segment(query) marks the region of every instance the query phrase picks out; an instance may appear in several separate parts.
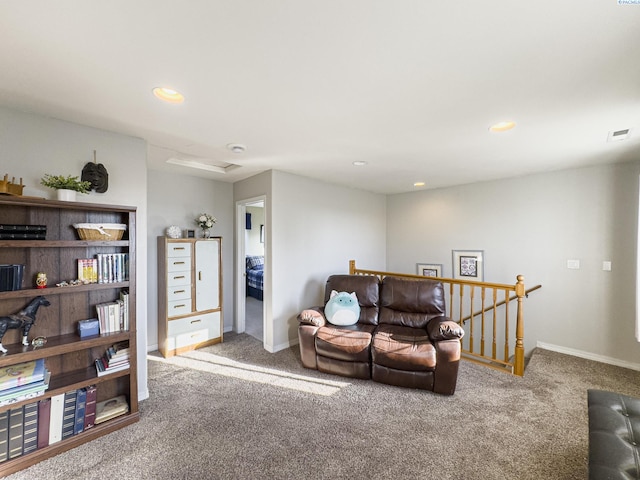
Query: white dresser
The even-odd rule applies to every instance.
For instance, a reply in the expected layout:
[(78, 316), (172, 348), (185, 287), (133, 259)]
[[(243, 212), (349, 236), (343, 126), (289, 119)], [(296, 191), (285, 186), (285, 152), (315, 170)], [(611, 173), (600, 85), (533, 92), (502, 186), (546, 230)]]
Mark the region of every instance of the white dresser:
[(222, 341), (222, 284), (221, 261), (221, 237), (205, 239), (172, 239), (165, 237), (158, 237), (158, 341), (160, 353), (167, 357)]

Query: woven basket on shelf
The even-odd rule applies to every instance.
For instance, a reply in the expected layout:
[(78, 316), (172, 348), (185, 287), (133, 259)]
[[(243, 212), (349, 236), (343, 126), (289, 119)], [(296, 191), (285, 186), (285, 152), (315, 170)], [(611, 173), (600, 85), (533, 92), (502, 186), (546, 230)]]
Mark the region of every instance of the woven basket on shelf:
[(125, 224), (109, 224), (87, 223), (73, 224), (76, 229), (81, 240), (118, 240), (122, 239), (126, 226)]

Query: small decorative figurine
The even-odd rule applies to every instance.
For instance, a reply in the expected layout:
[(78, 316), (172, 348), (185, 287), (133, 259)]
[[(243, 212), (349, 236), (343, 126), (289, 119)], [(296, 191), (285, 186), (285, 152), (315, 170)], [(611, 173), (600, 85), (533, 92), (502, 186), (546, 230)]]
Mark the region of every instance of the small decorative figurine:
[(36, 319), (36, 314), (40, 306), (49, 306), (50, 302), (43, 296), (37, 296), (22, 310), (15, 314), (4, 316), (0, 316), (0, 352), (6, 354), (7, 350), (2, 344), (2, 339), (8, 329), (22, 329), (23, 336), (22, 339), (22, 343), (25, 347), (29, 345), (28, 338), (28, 334)]
[(37, 288), (46, 288), (47, 286), (47, 278), (46, 273), (42, 272), (38, 272), (36, 278), (36, 284)]

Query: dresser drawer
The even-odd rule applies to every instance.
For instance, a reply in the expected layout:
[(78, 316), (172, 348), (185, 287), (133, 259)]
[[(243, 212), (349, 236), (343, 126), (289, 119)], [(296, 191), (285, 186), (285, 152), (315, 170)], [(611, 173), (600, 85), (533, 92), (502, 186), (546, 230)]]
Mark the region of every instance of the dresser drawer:
[(181, 272), (172, 272), (168, 273), (167, 280), (167, 287), (182, 286), (191, 285), (191, 271), (183, 271)]
[(167, 348), (170, 350), (176, 349), (203, 342), (220, 337), (220, 312), (215, 312), (210, 314), (200, 315), (196, 315), (186, 318), (175, 320), (168, 321), (168, 329)]
[(179, 243), (170, 243), (167, 247), (167, 258), (180, 257), (191, 257), (191, 243), (183, 243), (177, 242)]
[(168, 302), (173, 302), (179, 300), (191, 300), (191, 285), (185, 286), (175, 286), (167, 289), (167, 298)]
[(167, 272), (177, 272), (189, 270), (191, 269), (191, 257), (175, 257), (167, 259)]
[(168, 302), (168, 316), (173, 317), (188, 314), (192, 312), (191, 305), (191, 298), (187, 299), (179, 300)]

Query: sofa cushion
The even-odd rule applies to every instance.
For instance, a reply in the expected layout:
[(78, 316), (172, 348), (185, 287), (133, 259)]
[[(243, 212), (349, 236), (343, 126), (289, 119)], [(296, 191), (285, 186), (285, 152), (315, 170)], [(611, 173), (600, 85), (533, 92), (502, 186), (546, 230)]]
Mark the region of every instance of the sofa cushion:
[(356, 362), (370, 362), (370, 348), (373, 331), (375, 327), (368, 325), (356, 325), (344, 327), (339, 327), (327, 325), (319, 328), (317, 332), (315, 345), (317, 355), (327, 357), (338, 360)]
[(380, 297), (380, 324), (387, 324), (424, 329), (432, 318), (445, 315), (445, 304), (444, 289), (441, 282), (430, 280), (400, 278), (386, 275), (382, 283)]
[(410, 371), (433, 371), (436, 366), (436, 350), (426, 331), (427, 330), (395, 325), (381, 324), (377, 329), (373, 338), (371, 351), (373, 363), (394, 369)]
[(361, 310), (358, 322), (362, 324), (378, 325), (379, 299), (379, 282), (378, 277), (371, 275), (331, 275), (326, 282), (325, 290), (324, 305), (330, 300), (331, 291), (335, 290), (339, 292), (355, 292)]

